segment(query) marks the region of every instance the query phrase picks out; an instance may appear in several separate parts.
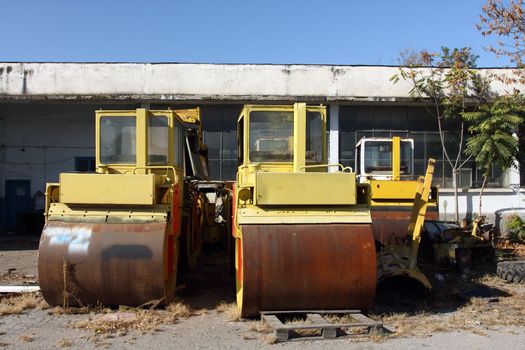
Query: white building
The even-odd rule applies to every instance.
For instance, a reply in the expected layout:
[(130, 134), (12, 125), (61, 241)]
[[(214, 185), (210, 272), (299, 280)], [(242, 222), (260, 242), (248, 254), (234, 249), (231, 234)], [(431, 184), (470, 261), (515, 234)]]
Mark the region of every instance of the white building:
[[(288, 103), (303, 101), (313, 104), (326, 104), (329, 108), (329, 161), (354, 166), (355, 143), (363, 136), (400, 136), (415, 138), (415, 172), (423, 174), (427, 157), (438, 159), (434, 183), (441, 185), (440, 210), (442, 218), (452, 219), (454, 210), (450, 168), (443, 159), (436, 122), (419, 103), (409, 97), (410, 85), (402, 81), (395, 85), (388, 79), (398, 71), (398, 67), (372, 66), (180, 64), (90, 63), (0, 63), (0, 231), (15, 230), (18, 225), (23, 232), (26, 221), (40, 216), (30, 214), (42, 208), (42, 194), (46, 182), (57, 181), (59, 172), (90, 170), (94, 162), (94, 109), (131, 109), (143, 106), (162, 108), (199, 105), (202, 109), (205, 141), (209, 147), (211, 174), (216, 179), (233, 180), (236, 169), (236, 119), (243, 103)], [(506, 212), (525, 206), (519, 192), (520, 174), (516, 169), (502, 173), (495, 169), (484, 203), (484, 213), (492, 218), (501, 211)], [(462, 216), (469, 216), (477, 210), (478, 187), (481, 183), (481, 178), (472, 161), (460, 175), (460, 211)], [(498, 95), (507, 94), (517, 87), (494, 82), (491, 89)], [(510, 74), (509, 70), (499, 69), (496, 74)], [(481, 69), (482, 74), (493, 72)]]

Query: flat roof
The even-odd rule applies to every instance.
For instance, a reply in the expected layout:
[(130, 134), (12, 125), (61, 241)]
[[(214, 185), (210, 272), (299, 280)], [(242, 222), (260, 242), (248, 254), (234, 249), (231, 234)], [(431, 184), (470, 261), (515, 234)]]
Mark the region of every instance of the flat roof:
[[(394, 84), (389, 78), (400, 71), (398, 66), (287, 64), (225, 64), (193, 63), (119, 63), (15, 62), (0, 62), (0, 100), (91, 100), (170, 101), (291, 101), (295, 100), (324, 102), (367, 101), (386, 102), (409, 101), (411, 85), (404, 81)], [(514, 88), (525, 92), (524, 85), (507, 85), (499, 81), (493, 81), (491, 88), (496, 95), (512, 94)], [(485, 68), (477, 70), (482, 74), (512, 75), (512, 69), (498, 68)]]

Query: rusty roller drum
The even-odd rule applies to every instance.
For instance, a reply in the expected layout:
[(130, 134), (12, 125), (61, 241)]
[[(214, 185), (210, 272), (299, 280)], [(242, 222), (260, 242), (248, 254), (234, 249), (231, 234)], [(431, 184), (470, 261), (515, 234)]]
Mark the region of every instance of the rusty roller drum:
[(130, 224), (69, 223), (52, 221), (45, 225), (41, 238), (39, 250), (38, 267), (40, 288), (45, 299), (50, 305), (66, 305), (73, 306), (102, 304), (110, 306), (119, 305), (137, 306), (155, 300), (168, 302), (173, 298), (176, 280), (176, 254), (173, 237), (166, 234), (166, 223)]
[(376, 256), (371, 224), (342, 224), (308, 225), (296, 224), (280, 225), (242, 225), (242, 238), (236, 241), (237, 289), (237, 302), (243, 317), (257, 316), (260, 311), (285, 310), (306, 310), (367, 309), (372, 306), (375, 293), (376, 279)]

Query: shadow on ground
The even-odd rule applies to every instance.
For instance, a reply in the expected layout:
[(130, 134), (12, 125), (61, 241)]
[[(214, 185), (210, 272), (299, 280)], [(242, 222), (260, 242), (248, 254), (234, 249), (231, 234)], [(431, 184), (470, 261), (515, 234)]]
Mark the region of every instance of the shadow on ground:
[(490, 301), (496, 301), (501, 297), (507, 297), (512, 296), (505, 290), (482, 282), (482, 277), (494, 272), (494, 266), (483, 266), (466, 274), (462, 274), (452, 267), (445, 268), (433, 265), (429, 265), (421, 269), (432, 284), (432, 291), (427, 290), (419, 283), (412, 279), (403, 277), (392, 278), (385, 281), (379, 285), (376, 291), (375, 304), (371, 312), (375, 314), (404, 313), (411, 315), (424, 312), (434, 314), (451, 313), (467, 305), (475, 298), (481, 298)]
[(0, 233), (0, 251), (7, 251), (30, 250), (37, 250), (38, 248), (40, 235), (38, 234), (27, 235), (15, 234)]
[(231, 272), (230, 260), (225, 252), (220, 250), (211, 250), (202, 256), (194, 270), (181, 273), (178, 282), (179, 288), (177, 295), (194, 310), (210, 310), (215, 309), (220, 303), (231, 303), (235, 302), (235, 280), (234, 276)]

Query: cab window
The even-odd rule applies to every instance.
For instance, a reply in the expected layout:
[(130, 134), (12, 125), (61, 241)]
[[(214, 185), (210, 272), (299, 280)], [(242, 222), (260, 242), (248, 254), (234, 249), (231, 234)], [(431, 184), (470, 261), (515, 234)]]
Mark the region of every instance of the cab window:
[(103, 164), (136, 164), (136, 118), (131, 116), (113, 116), (111, 117), (100, 117), (100, 162)]

